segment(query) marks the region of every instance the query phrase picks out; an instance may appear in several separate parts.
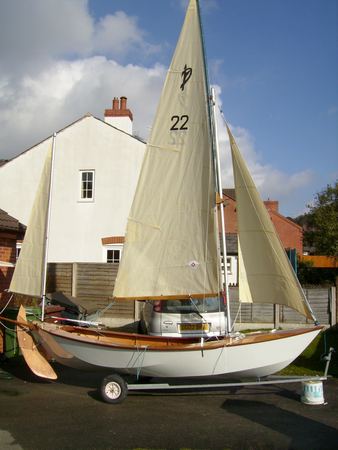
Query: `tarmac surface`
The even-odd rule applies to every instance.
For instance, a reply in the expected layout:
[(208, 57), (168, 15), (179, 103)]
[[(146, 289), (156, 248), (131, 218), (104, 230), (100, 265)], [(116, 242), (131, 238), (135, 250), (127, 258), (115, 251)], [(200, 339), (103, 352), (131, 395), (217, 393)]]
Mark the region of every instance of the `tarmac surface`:
[(57, 381), (42, 381), (31, 373), (21, 358), (0, 362), (0, 450), (123, 449), (196, 449), (267, 450), (338, 450), (338, 382), (335, 378), (323, 382), (324, 405), (307, 405), (301, 402), (302, 384), (298, 383), (251, 387), (227, 388), (223, 390), (166, 392), (130, 392), (123, 403), (116, 405), (104, 403), (100, 397), (99, 388), (102, 377), (101, 373), (78, 371), (54, 365), (59, 377)]

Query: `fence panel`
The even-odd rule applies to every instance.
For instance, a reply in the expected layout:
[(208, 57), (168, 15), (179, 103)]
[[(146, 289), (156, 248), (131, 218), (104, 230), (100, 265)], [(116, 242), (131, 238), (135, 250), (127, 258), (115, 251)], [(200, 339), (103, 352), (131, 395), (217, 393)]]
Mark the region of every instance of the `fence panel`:
[[(234, 287), (230, 289), (230, 311), (233, 321), (236, 317), (236, 323), (263, 323), (270, 324), (274, 322), (274, 309), (273, 305), (263, 304), (255, 304), (239, 303), (238, 288)], [(317, 319), (322, 325), (330, 325), (330, 294), (330, 288), (311, 288), (304, 291)], [(280, 306), (280, 325), (285, 324), (311, 324), (312, 322), (297, 312), (290, 308), (285, 306)]]
[[(68, 295), (72, 295), (78, 298), (81, 304), (89, 310), (105, 308), (112, 300), (112, 295), (119, 264), (95, 263), (54, 263), (48, 265), (48, 292), (61, 291)], [(249, 324), (257, 323), (270, 325), (274, 323), (274, 305), (262, 304), (240, 304), (239, 299), (238, 287), (231, 287), (229, 291), (230, 297), (230, 311), (233, 322), (236, 318), (236, 323)], [(331, 293), (330, 288), (309, 288), (304, 291), (319, 322), (325, 325), (330, 324), (330, 297)], [(130, 301), (123, 301), (113, 305), (104, 315), (114, 317), (135, 318), (135, 303)], [(280, 325), (287, 324), (310, 324), (309, 320), (290, 308), (280, 306)]]
[(73, 264), (69, 263), (49, 263), (48, 266), (47, 289), (47, 292), (51, 292), (62, 291), (66, 295), (72, 295), (72, 276)]
[[(89, 306), (101, 309), (107, 307), (110, 302), (111, 304), (113, 297), (113, 291), (118, 269), (118, 264), (112, 263), (78, 263), (76, 269), (76, 275), (73, 280), (76, 280), (76, 296), (89, 310)], [(120, 301), (112, 305), (105, 313), (105, 317), (122, 317), (134, 319), (135, 315), (135, 306), (134, 302), (128, 301)]]

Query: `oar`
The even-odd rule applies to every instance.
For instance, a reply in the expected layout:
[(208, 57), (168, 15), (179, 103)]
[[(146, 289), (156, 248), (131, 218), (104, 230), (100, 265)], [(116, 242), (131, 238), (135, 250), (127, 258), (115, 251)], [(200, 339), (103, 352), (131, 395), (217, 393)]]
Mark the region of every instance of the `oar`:
[(38, 329), (35, 325), (27, 321), (25, 308), (21, 305), (18, 313), (17, 320), (9, 319), (1, 316), (0, 319), (10, 323), (16, 324), (17, 338), (21, 352), (28, 366), (34, 374), (40, 377), (57, 380), (57, 376), (53, 369), (44, 357), (39, 351), (33, 338), (29, 332), (25, 331), (27, 328), (32, 331)]

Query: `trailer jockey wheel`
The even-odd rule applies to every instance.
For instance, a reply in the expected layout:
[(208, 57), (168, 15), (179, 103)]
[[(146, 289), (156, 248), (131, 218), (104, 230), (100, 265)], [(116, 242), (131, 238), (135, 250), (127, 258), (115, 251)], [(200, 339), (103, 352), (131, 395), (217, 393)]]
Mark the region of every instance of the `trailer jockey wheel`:
[(108, 376), (104, 378), (101, 384), (101, 395), (104, 401), (108, 403), (114, 404), (121, 403), (126, 397), (128, 393), (128, 388), (126, 383), (124, 379), (120, 376), (116, 374)]

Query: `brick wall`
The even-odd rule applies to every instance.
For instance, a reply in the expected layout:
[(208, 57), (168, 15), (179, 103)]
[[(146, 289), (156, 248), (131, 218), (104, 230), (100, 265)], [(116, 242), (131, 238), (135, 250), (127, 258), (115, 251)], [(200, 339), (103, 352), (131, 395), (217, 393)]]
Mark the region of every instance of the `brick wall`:
[(301, 227), (279, 214), (271, 213), (271, 217), (272, 221), (281, 240), (285, 249), (289, 248), (291, 249), (295, 248), (298, 254), (302, 256), (303, 250), (303, 231)]
[(4, 237), (0, 235), (0, 261), (10, 262), (11, 263), (15, 263), (16, 257), (16, 234), (11, 237), (8, 235)]
[[(278, 201), (270, 201), (272, 200), (263, 202), (267, 208), (273, 223), (285, 249), (296, 249), (297, 253), (301, 255), (303, 252), (303, 231), (301, 227), (282, 215), (278, 211)], [(237, 224), (236, 201), (227, 195), (224, 195), (225, 200), (224, 205), (224, 211), (226, 223), (226, 233), (237, 233)]]
[(237, 234), (237, 223), (236, 206), (236, 202), (232, 198), (225, 195), (224, 198), (224, 210), (226, 226), (226, 233), (233, 234)]

